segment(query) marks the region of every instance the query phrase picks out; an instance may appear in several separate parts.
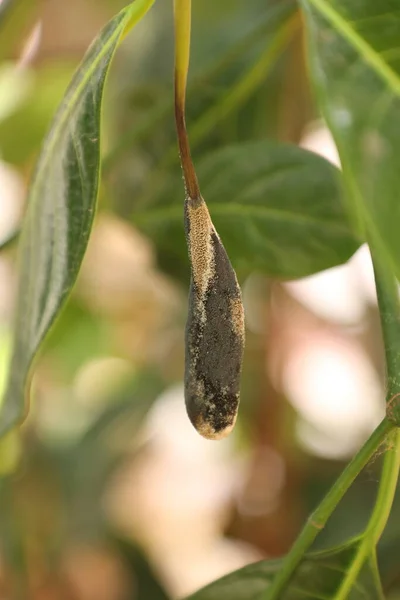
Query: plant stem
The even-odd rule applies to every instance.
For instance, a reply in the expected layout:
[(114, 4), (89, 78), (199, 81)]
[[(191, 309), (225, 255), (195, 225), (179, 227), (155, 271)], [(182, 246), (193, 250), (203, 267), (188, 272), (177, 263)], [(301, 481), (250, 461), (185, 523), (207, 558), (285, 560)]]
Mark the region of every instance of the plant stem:
[(370, 249), (372, 253), (375, 279), (382, 333), (385, 348), (387, 379), (387, 416), (395, 425), (400, 426), (400, 307), (399, 295), (397, 281), (389, 269), (386, 262), (382, 259), (379, 251)]
[(371, 541), (376, 545), (380, 538), (384, 530), (389, 517), (397, 485), (398, 474), (400, 463), (400, 429), (396, 428), (396, 430), (391, 432), (387, 439), (387, 446), (376, 503), (369, 522), (364, 534), (366, 538), (371, 538)]
[(186, 125), (186, 95), (187, 81), (190, 58), (191, 16), (191, 0), (174, 0), (175, 51), (174, 88), (175, 94), (174, 98), (176, 127), (181, 164), (185, 183), (185, 196), (193, 200), (200, 201), (201, 197), (197, 176), (191, 156), (190, 147)]
[(390, 432), (394, 429), (394, 425), (385, 418), (346, 467), (315, 511), (311, 514), (306, 524), (288, 554), (283, 561), (281, 568), (266, 591), (263, 600), (277, 600), (297, 568), (306, 552), (326, 523), (340, 501), (357, 476), (369, 461)]
[(266, 592), (264, 600), (277, 600), (308, 549), (357, 475), (369, 460), (385, 438), (389, 437), (376, 503), (356, 554), (334, 600), (346, 600), (367, 558), (373, 553), (385, 527), (391, 510), (396, 489), (400, 464), (400, 429), (395, 430), (397, 401), (400, 396), (400, 304), (396, 280), (378, 251), (373, 252), (371, 247), (382, 332), (385, 349), (387, 376), (387, 416), (346, 468), (318, 507), (311, 516), (284, 561), (281, 569)]
[(374, 551), (385, 527), (390, 513), (397, 484), (400, 461), (400, 430), (395, 431), (396, 401), (400, 396), (400, 305), (396, 280), (377, 250), (373, 254), (374, 272), (385, 352), (387, 373), (387, 417), (375, 431), (363, 447), (348, 465), (322, 502), (312, 515), (284, 561), (281, 569), (266, 592), (265, 600), (277, 600), (308, 549), (353, 481), (384, 439), (390, 434), (388, 449), (385, 456), (378, 494), (375, 506), (357, 552), (336, 596), (336, 600), (344, 600), (348, 595), (359, 574), (361, 569), (369, 555)]
[(400, 461), (400, 430), (396, 429), (389, 434), (387, 444), (387, 450), (385, 456), (377, 499), (370, 519), (355, 556), (335, 597), (335, 600), (345, 600), (348, 596), (353, 586), (356, 582), (360, 572), (367, 558), (373, 553), (386, 525), (392, 506), (397, 484)]
[[(400, 306), (397, 282), (388, 265), (383, 259), (378, 247), (370, 246), (373, 262), (380, 317), (385, 350), (387, 377), (387, 418), (396, 425), (398, 416), (398, 402), (400, 387)], [(377, 499), (371, 516), (356, 554), (337, 593), (336, 600), (346, 600), (366, 560), (373, 552), (384, 530), (390, 514), (397, 485), (400, 463), (400, 429), (391, 432), (385, 457), (379, 487)]]

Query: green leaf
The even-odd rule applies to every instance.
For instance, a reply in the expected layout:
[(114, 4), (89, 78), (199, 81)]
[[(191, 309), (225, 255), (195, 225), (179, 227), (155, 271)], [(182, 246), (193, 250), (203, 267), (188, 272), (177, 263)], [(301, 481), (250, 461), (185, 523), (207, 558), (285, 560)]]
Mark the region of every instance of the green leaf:
[[(341, 583), (346, 574), (347, 568), (356, 553), (360, 540), (356, 539), (349, 543), (338, 548), (311, 554), (303, 561), (294, 577), (279, 600), (334, 600)], [(262, 600), (267, 597), (266, 591), (275, 573), (279, 570), (281, 561), (263, 561), (248, 566), (218, 580), (192, 595), (186, 600), (218, 600), (225, 598), (232, 600)], [(374, 564), (368, 562), (363, 569), (349, 596), (349, 600), (384, 600)]]
[(140, 20), (155, 0), (137, 0), (122, 11), (106, 25), (89, 49), (70, 84), (44, 144), (30, 188), (28, 206), (20, 242), (19, 269), (19, 287), (12, 357), (8, 382), (0, 413), (0, 434), (10, 429), (24, 413), (24, 396), (29, 394), (29, 384), (32, 362), (52, 324), (65, 303), (78, 274), (88, 241), (92, 225), (98, 190), (100, 163), (100, 116), (103, 90), (106, 76), (114, 53), (126, 30)]
[[(197, 162), (196, 168), (203, 196), (208, 204), (213, 221), (236, 268), (243, 271), (258, 270), (279, 278), (298, 278), (340, 264), (347, 260), (360, 244), (350, 230), (342, 204), (340, 185), (340, 172), (323, 158), (294, 146), (262, 141), (227, 147)], [(187, 255), (183, 231), (183, 204), (182, 181), (178, 178), (151, 204), (133, 214), (134, 222), (156, 242), (160, 255), (171, 257), (177, 272), (187, 266)]]
[(333, 134), (340, 153), (345, 181), (347, 185), (349, 206), (360, 228), (366, 229), (368, 236), (384, 255), (400, 277), (400, 238), (399, 234), (400, 204), (398, 198), (400, 179), (398, 160), (400, 145), (400, 4), (392, 0), (365, 0), (361, 2), (350, 2), (346, 0), (300, 0), (305, 12), (309, 42), (311, 71), (316, 85), (321, 109)]

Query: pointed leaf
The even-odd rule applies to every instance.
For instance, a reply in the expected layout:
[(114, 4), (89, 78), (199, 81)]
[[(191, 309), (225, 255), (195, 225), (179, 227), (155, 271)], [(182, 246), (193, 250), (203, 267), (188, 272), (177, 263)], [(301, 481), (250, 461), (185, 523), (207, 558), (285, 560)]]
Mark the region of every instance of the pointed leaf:
[(0, 434), (13, 426), (24, 412), (24, 395), (29, 392), (28, 380), (32, 362), (51, 326), (64, 304), (76, 279), (86, 248), (92, 225), (98, 189), (100, 152), (100, 115), (104, 82), (114, 53), (126, 29), (134, 25), (150, 8), (154, 0), (137, 0), (122, 11), (106, 25), (87, 52), (70, 85), (44, 144), (30, 188), (28, 206), (20, 242), (19, 269), (19, 287), (12, 358), (7, 388), (0, 412)]
[[(349, 227), (342, 203), (339, 171), (320, 156), (293, 146), (262, 141), (227, 147), (208, 156), (196, 164), (202, 194), (208, 205), (213, 221), (236, 268), (244, 270), (259, 270), (273, 276), (283, 278), (298, 278), (347, 261), (359, 244)], [(160, 254), (167, 253), (178, 266), (187, 264), (186, 251), (182, 226), (183, 204), (181, 181), (177, 180), (152, 204), (143, 211), (134, 213), (134, 222), (157, 242)]]
[(361, 227), (367, 228), (368, 234), (400, 277), (400, 205), (398, 197), (400, 186), (400, 171), (398, 167), (398, 157), (400, 149), (400, 4), (391, 0), (365, 0), (358, 2), (343, 0), (301, 0), (306, 18), (309, 42), (311, 72), (316, 84), (321, 109), (334, 135), (340, 154), (348, 193), (349, 207)]

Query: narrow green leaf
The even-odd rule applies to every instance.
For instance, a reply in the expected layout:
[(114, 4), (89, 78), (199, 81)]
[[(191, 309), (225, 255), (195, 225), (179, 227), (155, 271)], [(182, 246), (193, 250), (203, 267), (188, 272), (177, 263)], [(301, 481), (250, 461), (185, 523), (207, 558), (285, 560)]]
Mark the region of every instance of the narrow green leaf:
[[(242, 270), (258, 270), (279, 278), (298, 278), (340, 264), (347, 260), (360, 244), (350, 230), (342, 204), (340, 185), (340, 172), (323, 158), (294, 146), (262, 141), (227, 147), (197, 162), (196, 167), (203, 196), (207, 203), (214, 223), (235, 266)], [(183, 205), (181, 183), (178, 179), (146, 209), (134, 214), (134, 222), (155, 241), (161, 254), (169, 254), (176, 267), (187, 263), (182, 225)]]
[(8, 430), (22, 417), (24, 410), (24, 396), (29, 394), (29, 378), (32, 362), (51, 326), (64, 304), (76, 279), (86, 248), (92, 226), (98, 189), (100, 161), (100, 116), (103, 90), (106, 76), (114, 53), (120, 40), (128, 28), (134, 25), (150, 8), (155, 0), (136, 0), (122, 11), (106, 25), (87, 52), (70, 85), (44, 144), (30, 188), (28, 206), (20, 242), (19, 269), (19, 287), (12, 357), (8, 383), (0, 412), (0, 435)]
[(346, 0), (301, 0), (306, 18), (310, 50), (310, 67), (317, 89), (321, 109), (334, 135), (340, 154), (348, 193), (349, 207), (358, 222), (359, 227), (366, 228), (369, 238), (379, 247), (400, 277), (400, 204), (397, 196), (400, 185), (400, 171), (398, 167), (398, 158), (400, 147), (400, 4), (395, 0), (364, 0), (360, 2), (350, 2)]
[[(279, 600), (334, 600), (341, 583), (346, 574), (347, 568), (356, 553), (360, 540), (355, 540), (347, 544), (331, 550), (310, 554), (302, 563), (293, 579), (281, 596)], [(232, 600), (261, 600), (267, 597), (266, 592), (274, 574), (278, 571), (281, 563), (277, 561), (263, 561), (246, 567), (226, 576), (202, 589), (186, 600), (218, 600), (225, 598)], [(362, 571), (349, 596), (350, 600), (382, 600), (380, 585), (377, 584), (376, 575), (372, 564), (368, 563)]]

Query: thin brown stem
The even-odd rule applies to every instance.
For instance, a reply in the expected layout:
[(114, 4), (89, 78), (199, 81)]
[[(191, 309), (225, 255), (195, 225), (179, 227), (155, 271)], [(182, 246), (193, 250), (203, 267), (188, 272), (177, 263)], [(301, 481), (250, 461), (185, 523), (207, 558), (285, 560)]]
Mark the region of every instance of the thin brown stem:
[(178, 87), (176, 81), (177, 75), (175, 71), (175, 118), (178, 141), (179, 147), (180, 157), (187, 194), (192, 199), (198, 199), (200, 196), (200, 190), (195, 170), (191, 156), (188, 136), (186, 127), (185, 114), (185, 98), (181, 99), (178, 94)]
[(175, 0), (174, 7), (175, 31), (175, 69), (174, 73), (175, 85), (175, 116), (176, 126), (180, 156), (187, 194), (191, 199), (195, 200), (200, 198), (200, 193), (199, 186), (191, 155), (185, 117), (186, 93), (190, 51), (191, 13), (191, 0)]

